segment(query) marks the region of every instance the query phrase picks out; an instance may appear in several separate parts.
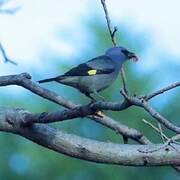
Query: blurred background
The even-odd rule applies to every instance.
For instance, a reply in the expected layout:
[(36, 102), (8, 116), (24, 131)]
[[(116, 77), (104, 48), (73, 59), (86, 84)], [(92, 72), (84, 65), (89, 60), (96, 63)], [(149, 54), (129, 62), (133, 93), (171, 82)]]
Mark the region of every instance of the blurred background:
[[(4, 47), (9, 58), (17, 62), (17, 67), (9, 63), (4, 63), (2, 55), (0, 53), (0, 75), (6, 75), (27, 72), (31, 74), (34, 81), (58, 75), (63, 73), (73, 66), (99, 55), (103, 54), (106, 49), (112, 46), (110, 38), (108, 33), (103, 11), (100, 0), (60, 0), (62, 1), (54, 0), (27, 0), (21, 1), (16, 0), (2, 1), (1, 2), (8, 2), (1, 8), (6, 9), (16, 8), (16, 13), (7, 14), (2, 12), (0, 15), (0, 40)], [(118, 44), (126, 47), (137, 54), (141, 60), (137, 63), (127, 62), (125, 66), (125, 70), (128, 82), (128, 86), (132, 94), (146, 94), (180, 80), (180, 22), (178, 19), (180, 15), (179, 8), (180, 4), (179, 0), (164, 1), (162, 0), (157, 1), (153, 0), (149, 1), (139, 0), (135, 1), (127, 0), (106, 0), (113, 25), (117, 26), (119, 30), (117, 34)], [(139, 167), (127, 167), (111, 165), (98, 164), (71, 158), (44, 148), (33, 143), (21, 137), (7, 133), (2, 132), (0, 135), (0, 180), (13, 179), (21, 180), (26, 179), (79, 180), (105, 179), (106, 180), (129, 180), (133, 179), (160, 180), (179, 179), (179, 175), (175, 170), (170, 167), (151, 167), (147, 168)], [(22, 107), (32, 112), (54, 111), (60, 108), (60, 107), (39, 97), (20, 87), (11, 86), (0, 88), (0, 106)], [(114, 132), (94, 122), (87, 119), (78, 119), (65, 122), (51, 124), (61, 130), (89, 138), (104, 141), (110, 141), (118, 143), (123, 143), (122, 139)], [(143, 118), (157, 126), (157, 122), (141, 109), (132, 107), (122, 112), (105, 112), (116, 120), (131, 127), (136, 128), (144, 134), (155, 143), (162, 142), (159, 136), (154, 130), (143, 123)], [(153, 99), (151, 103), (157, 110), (174, 123), (178, 124), (179, 112), (180, 92), (178, 88)], [(90, 101), (75, 89), (54, 83), (48, 83), (41, 86), (54, 91), (76, 103), (85, 104)], [(121, 85), (120, 78), (111, 87), (101, 93), (107, 100), (114, 101), (120, 101), (122, 98), (119, 93)], [(164, 129), (164, 133), (170, 136), (172, 134)]]

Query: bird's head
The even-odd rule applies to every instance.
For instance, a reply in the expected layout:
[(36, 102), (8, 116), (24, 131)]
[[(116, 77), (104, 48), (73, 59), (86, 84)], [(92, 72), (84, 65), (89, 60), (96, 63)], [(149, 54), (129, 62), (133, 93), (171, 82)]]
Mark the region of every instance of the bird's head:
[(108, 49), (105, 54), (105, 55), (109, 57), (113, 60), (117, 62), (121, 62), (122, 63), (127, 60), (130, 59), (131, 59), (135, 62), (138, 61), (138, 57), (132, 52), (131, 52), (125, 48), (123, 47), (114, 47), (109, 49)]

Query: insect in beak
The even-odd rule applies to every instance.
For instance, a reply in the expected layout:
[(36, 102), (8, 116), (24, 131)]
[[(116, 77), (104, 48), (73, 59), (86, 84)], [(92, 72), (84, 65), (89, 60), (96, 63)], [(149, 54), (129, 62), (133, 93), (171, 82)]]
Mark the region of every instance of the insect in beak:
[(132, 52), (128, 52), (127, 56), (129, 60), (130, 59), (131, 59), (135, 62), (139, 61), (138, 60), (138, 57), (133, 53)]

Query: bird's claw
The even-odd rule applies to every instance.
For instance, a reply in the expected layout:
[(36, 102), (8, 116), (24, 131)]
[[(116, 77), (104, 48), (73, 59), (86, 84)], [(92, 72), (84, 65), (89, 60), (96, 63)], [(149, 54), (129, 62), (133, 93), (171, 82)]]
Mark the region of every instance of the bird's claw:
[(95, 113), (95, 115), (101, 118), (105, 117), (104, 116), (103, 111), (101, 110), (97, 110)]

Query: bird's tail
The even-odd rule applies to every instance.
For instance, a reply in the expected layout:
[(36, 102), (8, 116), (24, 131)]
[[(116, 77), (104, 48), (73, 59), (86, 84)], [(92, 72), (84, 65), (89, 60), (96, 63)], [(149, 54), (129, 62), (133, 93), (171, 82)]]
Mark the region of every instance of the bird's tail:
[(56, 81), (56, 78), (50, 78), (48, 79), (44, 79), (37, 82), (39, 83), (43, 83), (47, 82)]

